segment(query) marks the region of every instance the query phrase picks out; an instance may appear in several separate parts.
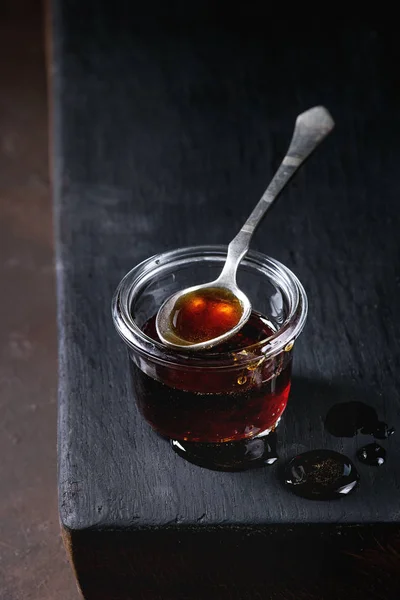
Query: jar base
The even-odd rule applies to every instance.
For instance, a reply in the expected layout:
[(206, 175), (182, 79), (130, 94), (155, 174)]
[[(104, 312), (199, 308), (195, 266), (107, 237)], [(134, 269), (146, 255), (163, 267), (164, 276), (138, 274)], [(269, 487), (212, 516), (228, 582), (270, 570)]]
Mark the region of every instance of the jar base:
[(234, 442), (216, 443), (208, 443), (190, 442), (179, 440), (170, 440), (171, 447), (179, 456), (192, 463), (198, 466), (212, 470), (233, 472), (240, 471), (267, 466), (276, 462), (278, 455), (276, 450), (277, 442), (277, 436), (275, 430), (267, 435), (259, 436)]

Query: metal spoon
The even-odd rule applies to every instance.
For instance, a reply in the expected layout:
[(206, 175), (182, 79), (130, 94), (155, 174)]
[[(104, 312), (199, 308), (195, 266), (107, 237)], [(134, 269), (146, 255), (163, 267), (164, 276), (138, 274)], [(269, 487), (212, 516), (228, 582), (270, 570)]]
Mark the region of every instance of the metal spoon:
[[(164, 344), (172, 348), (198, 351), (207, 349), (221, 343), (236, 334), (243, 326), (249, 318), (251, 313), (251, 303), (245, 294), (237, 287), (236, 280), (237, 269), (242, 259), (248, 251), (251, 239), (258, 225), (279, 194), (300, 166), (325, 137), (330, 133), (334, 126), (334, 122), (327, 109), (321, 106), (317, 106), (301, 114), (297, 117), (293, 136), (287, 153), (268, 187), (243, 226), (236, 236), (229, 244), (226, 262), (219, 277), (214, 281), (191, 287), (176, 293), (166, 300), (160, 308), (157, 315), (156, 322), (157, 333)], [(242, 310), (240, 318), (236, 325), (217, 337), (193, 343), (180, 337), (174, 332), (171, 320), (171, 315), (178, 300), (188, 293), (199, 292), (209, 288), (218, 288), (230, 293), (239, 300)]]

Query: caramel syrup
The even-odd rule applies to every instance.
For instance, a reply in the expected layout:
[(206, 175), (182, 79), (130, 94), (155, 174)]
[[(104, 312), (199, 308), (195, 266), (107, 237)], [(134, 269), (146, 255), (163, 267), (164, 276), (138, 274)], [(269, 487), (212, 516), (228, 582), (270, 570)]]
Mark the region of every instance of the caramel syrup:
[[(139, 365), (131, 361), (133, 387), (140, 411), (153, 428), (165, 437), (192, 442), (218, 443), (248, 439), (267, 431), (273, 430), (286, 407), (290, 388), (291, 374), (291, 352), (283, 352), (277, 356), (264, 361), (259, 356), (256, 364), (240, 367), (233, 363), (230, 367), (204, 369), (195, 366), (175, 365), (167, 362), (146, 365), (144, 360)], [(253, 312), (245, 325), (235, 336), (213, 349), (201, 352), (197, 356), (211, 357), (217, 352), (238, 352), (243, 348), (267, 338), (275, 333), (270, 323), (260, 314)], [(156, 314), (142, 326), (143, 332), (156, 341), (160, 342), (156, 329)]]
[(188, 293), (179, 298), (171, 312), (170, 325), (173, 334), (186, 342), (193, 343), (201, 343), (218, 337), (228, 332), (239, 323), (242, 313), (242, 306), (239, 300), (228, 289), (211, 287)]

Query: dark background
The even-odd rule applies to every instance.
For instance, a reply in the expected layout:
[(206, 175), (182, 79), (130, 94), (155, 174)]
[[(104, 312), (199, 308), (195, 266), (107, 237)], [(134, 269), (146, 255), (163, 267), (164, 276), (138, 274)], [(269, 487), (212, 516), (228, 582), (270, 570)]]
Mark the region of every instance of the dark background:
[(0, 600), (74, 600), (78, 594), (59, 534), (56, 482), (56, 414), (57, 350), (55, 316), (53, 245), (47, 150), (47, 103), (45, 47), (45, 11), (40, 0), (1, 0), (0, 6), (0, 315)]

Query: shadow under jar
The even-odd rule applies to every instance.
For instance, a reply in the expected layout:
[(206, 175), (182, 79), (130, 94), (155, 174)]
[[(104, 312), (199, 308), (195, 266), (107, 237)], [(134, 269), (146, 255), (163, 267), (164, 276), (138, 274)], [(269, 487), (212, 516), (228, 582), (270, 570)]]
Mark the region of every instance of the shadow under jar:
[(117, 331), (128, 346), (134, 393), (141, 413), (155, 431), (171, 440), (173, 449), (192, 462), (210, 468), (226, 470), (239, 470), (274, 462), (274, 450), (271, 435), (287, 405), (291, 381), (291, 367), (294, 342), (303, 329), (307, 314), (307, 297), (301, 284), (294, 274), (278, 261), (251, 250), (240, 264), (237, 277), (238, 285), (250, 299), (253, 311), (249, 321), (235, 337), (221, 345), (198, 353), (168, 348), (162, 344), (156, 333), (155, 318), (161, 303), (177, 291), (215, 279), (222, 270), (227, 249), (220, 246), (200, 246), (180, 249), (153, 256), (135, 267), (120, 282), (113, 299), (112, 314)]

